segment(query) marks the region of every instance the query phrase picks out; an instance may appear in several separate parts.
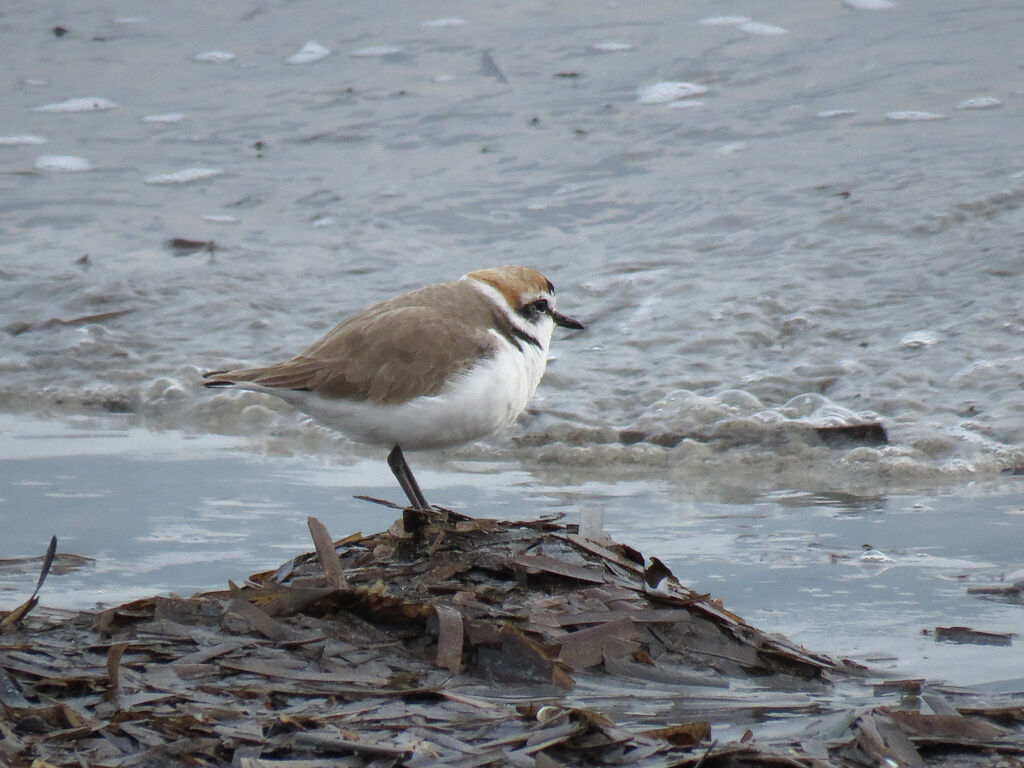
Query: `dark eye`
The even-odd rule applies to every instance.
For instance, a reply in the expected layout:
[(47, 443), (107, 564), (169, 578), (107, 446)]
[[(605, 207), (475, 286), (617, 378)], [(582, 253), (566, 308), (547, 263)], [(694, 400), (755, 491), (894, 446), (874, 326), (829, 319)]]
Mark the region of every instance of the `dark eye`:
[(518, 307), (517, 312), (528, 321), (532, 323), (538, 321), (542, 315), (548, 315), (551, 311), (549, 300), (544, 298), (540, 298), (524, 304)]

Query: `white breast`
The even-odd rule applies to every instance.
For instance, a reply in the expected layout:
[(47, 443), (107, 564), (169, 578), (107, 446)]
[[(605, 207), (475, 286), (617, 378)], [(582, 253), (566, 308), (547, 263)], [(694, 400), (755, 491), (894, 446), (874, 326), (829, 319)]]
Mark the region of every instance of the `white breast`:
[(546, 361), (546, 351), (522, 342), (522, 351), (495, 331), (491, 331), (496, 338), (498, 352), (447, 383), (436, 396), (416, 398), (403, 404), (384, 405), (338, 399), (326, 399), (309, 392), (257, 389), (281, 397), (326, 426), (333, 428), (360, 442), (390, 447), (398, 443), (403, 449), (413, 450), (449, 447), (489, 436), (512, 423), (531, 400), (544, 372)]

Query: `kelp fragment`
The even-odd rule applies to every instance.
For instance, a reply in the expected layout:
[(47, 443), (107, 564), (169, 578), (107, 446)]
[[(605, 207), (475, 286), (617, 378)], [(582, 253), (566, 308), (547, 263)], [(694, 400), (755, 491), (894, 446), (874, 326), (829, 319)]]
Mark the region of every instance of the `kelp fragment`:
[[(232, 765), (260, 768), (491, 766), (573, 767), (586, 765), (817, 768), (931, 764), (990, 765), (994, 756), (1017, 760), (1024, 752), (1024, 709), (1018, 699), (940, 688), (926, 681), (871, 681), (866, 670), (762, 633), (712, 599), (679, 583), (667, 568), (604, 535), (597, 520), (589, 520), (586, 536), (556, 521), (474, 521), (454, 513), (417, 513), (383, 533), (335, 540), (311, 523), (316, 552), (294, 557), (281, 568), (252, 576), (241, 586), (188, 598), (162, 597), (139, 600), (100, 612), (71, 615), (38, 609), (9, 624), (0, 640), (0, 763), (18, 768), (54, 766)], [(834, 682), (861, 692), (858, 706), (840, 704), (831, 690)]]

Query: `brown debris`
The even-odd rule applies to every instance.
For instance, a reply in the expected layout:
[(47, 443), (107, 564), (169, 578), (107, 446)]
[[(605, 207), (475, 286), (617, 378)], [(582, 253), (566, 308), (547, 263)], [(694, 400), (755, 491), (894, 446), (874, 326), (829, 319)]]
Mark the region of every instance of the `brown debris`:
[[(0, 558), (0, 573), (15, 575), (27, 575), (39, 571), (47, 559), (46, 554), (40, 556), (28, 557)], [(94, 559), (74, 554), (56, 552), (53, 558), (49, 571), (51, 575), (63, 575), (94, 564)]]
[(700, 721), (644, 731), (643, 735), (657, 739), (663, 739), (677, 746), (687, 747), (710, 741), (711, 737), (711, 724), (706, 721)]
[(858, 445), (884, 445), (888, 443), (887, 433), (883, 425), (879, 423), (866, 423), (853, 425), (820, 427), (814, 427), (815, 433), (823, 443), (831, 447), (846, 447)]
[(116, 695), (120, 684), (119, 677), (119, 668), (124, 651), (131, 645), (127, 642), (121, 642), (113, 644), (109, 647), (106, 659), (106, 668), (110, 686), (108, 692), (112, 695)]
[[(876, 446), (888, 444), (888, 436), (884, 425), (878, 422), (833, 426), (814, 426), (798, 422), (789, 422), (766, 439), (784, 439), (788, 436), (804, 436), (811, 437), (830, 447)], [(734, 443), (737, 438), (717, 427), (696, 428), (691, 432), (652, 433), (637, 429), (622, 429), (616, 435), (618, 441), (626, 446), (644, 442), (667, 448), (674, 448), (686, 439), (701, 442), (719, 442)], [(590, 437), (596, 442), (603, 442), (604, 438), (597, 429)]]
[(1013, 633), (997, 633), (975, 630), (969, 627), (959, 626), (952, 627), (936, 627), (934, 631), (935, 641), (962, 644), (974, 644), (1008, 646), (1012, 644)]
[(133, 309), (122, 309), (86, 315), (69, 319), (51, 318), (45, 321), (33, 323), (22, 321), (16, 321), (4, 327), (7, 332), (14, 336), (30, 331), (41, 330), (59, 327), (78, 327), (117, 318), (133, 312)]
[(992, 599), (1019, 604), (1024, 604), (1024, 581), (1018, 581), (1012, 584), (1005, 585), (970, 587), (966, 590), (968, 594), (980, 596), (988, 599)]
[(617, 620), (573, 632), (566, 636), (561, 643), (560, 660), (573, 670), (587, 669), (603, 664), (606, 656), (615, 659), (630, 656), (641, 648), (637, 641), (639, 634), (630, 618), (624, 617)]
[[(1020, 756), (1024, 756), (1024, 739), (1020, 718), (1024, 710), (1019, 706), (1008, 708), (986, 709), (970, 708), (951, 708), (953, 714), (933, 714), (910, 710), (894, 710), (887, 707), (876, 707), (857, 717), (845, 742), (833, 744), (830, 750), (832, 758), (840, 758), (841, 764), (862, 765), (893, 765), (913, 768), (934, 764), (946, 765), (985, 766), (997, 764), (997, 756), (1002, 755), (1011, 760), (1004, 765), (1020, 765)], [(1011, 722), (1017, 727), (1009, 728), (996, 723), (1012, 711)]]
[[(987, 765), (994, 754), (1015, 759), (1024, 754), (1024, 710), (1019, 701), (939, 689), (925, 681), (895, 681), (872, 689), (863, 669), (812, 652), (752, 627), (708, 597), (683, 587), (662, 563), (645, 568), (643, 555), (604, 536), (592, 519), (585, 535), (556, 521), (502, 522), (420, 511), (379, 534), (333, 541), (322, 524), (309, 520), (316, 550), (247, 580), (244, 586), (188, 598), (156, 597), (93, 613), (37, 612), (8, 623), (0, 640), (0, 765), (61, 766), (237, 765), (252, 768), (319, 768), (323, 766), (532, 766), (542, 768), (608, 764), (650, 767), (777, 766), (808, 768), (937, 764)], [(835, 682), (858, 689), (863, 703), (849, 712), (838, 706), (830, 693)]]
[(188, 238), (177, 237), (167, 240), (167, 246), (178, 256), (189, 255), (196, 252), (206, 251), (212, 255), (218, 249), (218, 245), (212, 240), (200, 240)]
[(457, 674), (461, 670), (464, 639), (464, 628), (462, 614), (457, 610), (449, 606), (437, 605), (435, 611), (438, 622), (438, 632), (436, 665)]
[(348, 584), (336, 553), (333, 541), (330, 537), (326, 528), (321, 522), (314, 517), (307, 517), (307, 522), (328, 586), (339, 589), (348, 588)]

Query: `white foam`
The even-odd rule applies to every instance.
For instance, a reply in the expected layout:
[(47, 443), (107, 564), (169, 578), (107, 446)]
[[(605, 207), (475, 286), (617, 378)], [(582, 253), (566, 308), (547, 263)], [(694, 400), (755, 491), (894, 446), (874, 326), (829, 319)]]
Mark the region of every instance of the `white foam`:
[(900, 341), (900, 346), (909, 349), (919, 349), (934, 345), (940, 341), (939, 336), (930, 330), (923, 329), (905, 334)]
[(817, 393), (804, 393), (791, 398), (780, 409), (787, 417), (794, 418), (808, 417), (823, 408), (828, 406), (831, 402), (827, 397)]
[(148, 184), (155, 185), (185, 184), (211, 178), (222, 174), (223, 170), (210, 168), (188, 168), (174, 172), (156, 175), (145, 178), (144, 182)]
[(704, 94), (708, 92), (708, 87), (701, 85), (687, 82), (673, 81), (666, 81), (653, 84), (637, 90), (638, 102), (644, 104), (664, 104), (690, 97)]
[(351, 55), (357, 57), (366, 57), (385, 56), (395, 54), (401, 52), (401, 48), (394, 46), (371, 46), (351, 51)]
[(731, 16), (715, 16), (702, 18), (698, 23), (702, 25), (716, 26), (737, 25), (746, 23), (752, 21), (751, 17), (743, 16), (733, 15)]
[(957, 109), (972, 109), (976, 110), (983, 109), (989, 109), (1001, 106), (1003, 102), (999, 99), (994, 97), (979, 97), (962, 101), (957, 105)]
[(198, 62), (219, 64), (231, 61), (236, 58), (235, 54), (223, 51), (207, 51), (195, 55), (194, 60)]
[(943, 119), (947, 116), (941, 114), (922, 111), (894, 111), (886, 114), (886, 120), (901, 122), (925, 121)]
[(304, 64), (316, 62), (330, 55), (331, 51), (327, 48), (315, 41), (310, 40), (296, 53), (287, 58), (287, 63), (294, 64)]
[(844, 0), (843, 4), (851, 9), (860, 10), (878, 10), (893, 8), (896, 4), (890, 0)]
[(34, 165), (35, 170), (51, 172), (85, 172), (93, 169), (93, 165), (86, 158), (66, 155), (42, 155), (37, 158)]
[(817, 408), (808, 416), (804, 420), (815, 427), (839, 427), (850, 426), (863, 423), (870, 420), (841, 405), (829, 401)]
[(822, 118), (834, 118), (855, 115), (857, 110), (847, 109), (834, 109), (832, 110), (825, 110), (817, 113), (817, 117)]
[(77, 97), (58, 102), (44, 105), (33, 108), (33, 111), (40, 112), (61, 113), (95, 111), (102, 111), (117, 108), (118, 104), (108, 99), (99, 97)]
[(229, 215), (210, 214), (201, 216), (202, 220), (212, 223), (227, 224), (232, 224), (240, 222), (237, 217)]
[(145, 116), (142, 122), (153, 123), (168, 124), (177, 122), (183, 120), (185, 116), (181, 113), (166, 113), (164, 114), (160, 114)]
[(757, 411), (764, 408), (763, 404), (757, 397), (750, 393), (743, 390), (735, 389), (728, 389), (720, 392), (716, 395), (716, 399), (724, 405), (745, 413), (749, 413), (753, 411)]
[(859, 563), (867, 565), (879, 565), (888, 563), (890, 564), (896, 561), (879, 550), (870, 547), (870, 545), (865, 545), (866, 548), (860, 556)]
[(47, 139), (43, 137), (35, 135), (13, 135), (9, 136), (0, 136), (0, 145), (38, 145), (47, 143)]
[(429, 28), (438, 28), (456, 26), (460, 26), (466, 24), (465, 19), (457, 17), (446, 17), (436, 19), (428, 20), (421, 23), (421, 26)]
[(739, 25), (740, 30), (752, 35), (763, 36), (779, 36), (787, 34), (788, 30), (779, 26), (752, 21), (748, 21)]
[(593, 45), (594, 50), (602, 52), (618, 52), (631, 50), (635, 47), (631, 44), (623, 42), (611, 41), (605, 41)]

